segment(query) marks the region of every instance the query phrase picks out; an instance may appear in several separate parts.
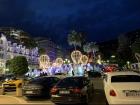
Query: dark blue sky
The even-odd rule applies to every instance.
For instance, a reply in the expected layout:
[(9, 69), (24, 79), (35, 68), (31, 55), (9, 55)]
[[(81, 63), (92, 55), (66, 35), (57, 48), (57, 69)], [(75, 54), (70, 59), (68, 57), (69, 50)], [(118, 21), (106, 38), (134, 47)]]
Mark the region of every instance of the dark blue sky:
[(70, 31), (74, 29), (77, 31), (81, 31), (86, 33), (88, 41), (100, 41), (109, 40), (117, 37), (119, 34), (130, 31), (140, 28), (140, 0), (0, 0), (0, 26), (9, 26), (18, 28), (23, 30), (31, 34), (31, 36), (45, 36), (50, 38), (60, 44), (61, 42), (67, 43), (67, 35)]

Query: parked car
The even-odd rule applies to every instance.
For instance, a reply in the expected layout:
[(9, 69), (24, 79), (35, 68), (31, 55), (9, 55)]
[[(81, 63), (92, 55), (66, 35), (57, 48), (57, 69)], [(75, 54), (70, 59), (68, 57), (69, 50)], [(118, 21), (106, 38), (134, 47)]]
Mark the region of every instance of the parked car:
[(9, 77), (7, 78), (5, 78), (5, 80), (2, 84), (3, 87), (4, 85), (4, 90), (7, 91), (15, 91), (17, 87), (21, 87), (23, 82), (22, 81), (21, 79), (16, 79), (18, 78), (12, 77), (11, 78)]
[(51, 90), (51, 101), (55, 103), (56, 104), (75, 104), (84, 103), (88, 103), (91, 98), (93, 91), (93, 83), (86, 77), (67, 77), (63, 79), (58, 82)]
[(104, 78), (103, 82), (104, 80), (104, 88), (105, 94), (107, 101), (108, 104), (111, 105), (115, 105), (113, 104), (117, 105), (122, 104), (120, 105), (125, 104), (125, 105), (132, 104), (130, 105), (138, 104), (140, 105), (140, 74), (133, 72), (124, 71), (120, 72), (110, 72), (105, 74)]
[(41, 96), (46, 97), (50, 97), (50, 90), (60, 79), (56, 77), (51, 77), (46, 76), (42, 77), (37, 77), (31, 80), (26, 84), (23, 86), (23, 95), (27, 97), (28, 98), (32, 97), (35, 96), (33, 97)]
[(97, 71), (90, 71), (89, 76), (90, 77), (96, 78), (97, 77), (101, 77), (102, 73), (101, 75), (101, 72)]

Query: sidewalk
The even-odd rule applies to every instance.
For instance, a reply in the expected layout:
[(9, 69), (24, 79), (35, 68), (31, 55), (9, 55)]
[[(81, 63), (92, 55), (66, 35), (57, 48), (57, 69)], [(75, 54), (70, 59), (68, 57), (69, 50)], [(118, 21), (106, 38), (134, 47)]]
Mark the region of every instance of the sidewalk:
[(31, 101), (24, 99), (26, 98), (13, 96), (7, 95), (0, 95), (0, 105), (3, 104), (10, 104), (15, 105), (15, 104), (19, 105), (20, 104), (33, 105), (53, 105), (55, 104), (50, 101)]
[(0, 95), (0, 104), (27, 104), (27, 103), (23, 98), (19, 97), (12, 96), (6, 95)]

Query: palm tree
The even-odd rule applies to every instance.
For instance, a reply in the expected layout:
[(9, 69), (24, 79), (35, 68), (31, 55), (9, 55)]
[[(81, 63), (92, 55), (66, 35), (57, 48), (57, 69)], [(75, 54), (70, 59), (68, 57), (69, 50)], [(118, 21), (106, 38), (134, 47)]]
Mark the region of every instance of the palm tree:
[(91, 52), (92, 50), (95, 57), (95, 54), (98, 50), (99, 52), (99, 46), (95, 44), (97, 43), (94, 42), (90, 42), (90, 46)]
[(75, 49), (75, 51), (77, 46), (81, 47), (82, 39), (82, 35), (78, 33), (74, 30), (73, 31), (72, 30), (70, 34), (68, 34), (68, 41), (69, 45), (73, 45)]
[(83, 48), (84, 52), (88, 53), (92, 52), (91, 51), (89, 44), (90, 43), (85, 43), (87, 44), (83, 45)]
[(83, 50), (87, 53), (88, 53), (88, 56), (90, 52), (92, 52), (95, 59), (95, 56), (96, 58), (95, 54), (98, 50), (99, 52), (99, 49), (98, 44), (97, 46), (95, 42), (89, 42), (91, 43), (87, 43), (83, 46)]

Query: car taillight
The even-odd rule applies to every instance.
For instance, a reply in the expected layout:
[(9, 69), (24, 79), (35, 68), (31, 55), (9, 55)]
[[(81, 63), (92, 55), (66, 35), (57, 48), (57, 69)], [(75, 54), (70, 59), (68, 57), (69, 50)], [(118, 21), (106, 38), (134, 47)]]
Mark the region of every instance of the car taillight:
[(116, 94), (114, 90), (110, 90), (110, 96), (116, 96)]
[(54, 95), (57, 93), (58, 89), (57, 87), (53, 87), (51, 90), (51, 94)]
[(81, 93), (81, 89), (77, 88), (74, 88), (73, 91), (73, 93)]

